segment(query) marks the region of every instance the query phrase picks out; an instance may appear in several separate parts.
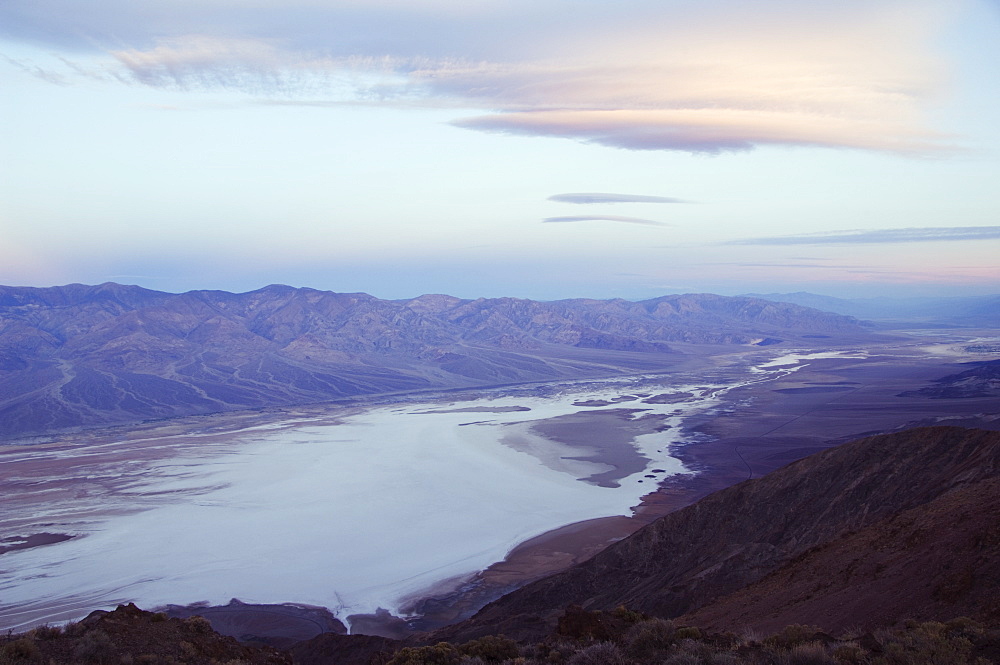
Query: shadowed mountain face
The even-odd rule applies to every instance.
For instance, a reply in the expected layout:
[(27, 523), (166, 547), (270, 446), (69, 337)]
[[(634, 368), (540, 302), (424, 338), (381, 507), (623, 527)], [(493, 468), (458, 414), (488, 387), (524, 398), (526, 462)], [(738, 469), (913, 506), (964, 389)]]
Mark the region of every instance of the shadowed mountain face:
[(804, 553), (764, 579), (700, 609), (682, 620), (706, 629), (737, 630), (748, 628), (765, 633), (793, 624), (818, 625), (834, 633), (860, 627), (869, 628), (899, 623), (905, 620), (938, 620), (971, 615), (992, 622), (1000, 618), (1000, 514), (1000, 478), (991, 478), (950, 491), (932, 501), (826, 543)]
[(669, 296), (641, 302), (585, 300), (542, 302), (509, 298), (466, 300), (433, 294), (405, 301), (385, 301), (366, 294), (343, 294), (276, 285), (240, 295), (214, 290), (172, 294), (110, 283), (98, 286), (72, 285), (48, 288), (0, 287), (0, 437), (36, 433), (62, 428), (248, 408), (296, 404), (415, 389), (468, 387), (668, 369), (679, 361), (670, 343), (751, 345), (868, 334), (858, 320), (790, 304), (710, 295)]
[(612, 609), (620, 605), (661, 617), (675, 617), (703, 608), (692, 619), (716, 628), (738, 630), (748, 625), (770, 629), (789, 623), (814, 623), (831, 630), (889, 624), (907, 617), (944, 619), (965, 614), (995, 621), (1000, 615), (996, 597), (1000, 531), (1000, 433), (949, 427), (932, 427), (866, 438), (801, 459), (760, 479), (745, 481), (664, 517), (571, 569), (528, 585), (486, 606), (470, 620), (437, 631), (432, 638), (459, 642), (499, 631), (521, 639), (537, 639), (553, 626), (567, 606), (577, 604), (586, 609)]

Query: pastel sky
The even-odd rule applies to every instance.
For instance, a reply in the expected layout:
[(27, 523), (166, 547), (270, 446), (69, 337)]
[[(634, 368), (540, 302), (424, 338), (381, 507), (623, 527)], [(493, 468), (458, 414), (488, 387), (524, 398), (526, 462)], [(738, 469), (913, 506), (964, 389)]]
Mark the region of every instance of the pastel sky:
[(0, 284), (37, 286), (114, 281), (170, 291), (206, 288), (245, 292), (274, 282), (398, 299), (429, 293), (476, 296), (643, 298), (678, 292), (722, 293), (810, 291), (839, 296), (1000, 294), (1000, 0), (982, 0), (308, 0), (3, 0), (0, 17)]

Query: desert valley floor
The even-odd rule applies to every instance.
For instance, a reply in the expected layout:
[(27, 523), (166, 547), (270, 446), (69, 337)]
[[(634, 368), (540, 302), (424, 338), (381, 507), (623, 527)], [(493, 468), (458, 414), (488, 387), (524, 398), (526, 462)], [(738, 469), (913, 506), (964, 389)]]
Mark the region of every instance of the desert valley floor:
[(742, 479), (758, 476), (815, 451), (865, 434), (940, 423), (1000, 429), (996, 397), (940, 398), (916, 392), (970, 367), (964, 363), (998, 359), (996, 331), (910, 331), (874, 344), (803, 350), (756, 348), (703, 356), (674, 373), (588, 381), (532, 384), (466, 392), (402, 394), (354, 402), (183, 418), (13, 442), (0, 446), (3, 498), (0, 516), (0, 628), (19, 630), (38, 624), (76, 619), (93, 609), (131, 600), (144, 607), (196, 603), (223, 604), (235, 597), (249, 603), (289, 603), (326, 607), (356, 630), (388, 631), (385, 611), (427, 628), (460, 618), (509, 589), (580, 560), (658, 516)]

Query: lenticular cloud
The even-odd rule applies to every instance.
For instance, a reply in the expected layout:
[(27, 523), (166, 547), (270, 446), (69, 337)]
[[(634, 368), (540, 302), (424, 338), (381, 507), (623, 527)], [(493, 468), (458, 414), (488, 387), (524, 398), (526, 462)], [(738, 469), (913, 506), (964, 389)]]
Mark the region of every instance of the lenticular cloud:
[(563, 216), (551, 217), (543, 219), (543, 223), (569, 223), (599, 221), (605, 221), (634, 224), (656, 226), (669, 226), (668, 224), (658, 221), (626, 216), (608, 215), (584, 215), (582, 216)]
[(979, 227), (924, 227), (868, 230), (851, 230), (799, 235), (753, 238), (730, 241), (724, 244), (733, 245), (810, 245), (833, 244), (874, 244), (955, 241), (982, 240), (991, 240), (1000, 239), (1000, 226), (981, 226)]
[(688, 203), (688, 201), (679, 198), (647, 195), (639, 195), (608, 193), (566, 193), (549, 196), (547, 200), (558, 202), (581, 204), (631, 203)]
[[(613, 16), (597, 7), (582, 6), (572, 17), (558, 17), (559, 7), (490, 6), (495, 16), (448, 14), (449, 31), (437, 34), (437, 54), (414, 50), (429, 40), (429, 35), (366, 40), (332, 31), (324, 47), (309, 27), (280, 23), (281, 29), (262, 24), (243, 36), (172, 34), (153, 46), (112, 51), (124, 76), (150, 86), (235, 88), (259, 95), (281, 94), (304, 103), (331, 102), (483, 109), (482, 113), (454, 120), (456, 126), (479, 131), (559, 137), (630, 150), (671, 150), (710, 154), (745, 151), (767, 145), (848, 148), (906, 154), (926, 154), (945, 149), (947, 138), (925, 128), (922, 107), (939, 93), (944, 70), (931, 45), (948, 9), (941, 2), (918, 0), (908, 3), (857, 3), (820, 9), (811, 3), (789, 4), (768, 0), (749, 8), (722, 0), (699, 9), (640, 2), (628, 2)], [(381, 34), (376, 12), (351, 14), (355, 32)], [(335, 27), (344, 8), (316, 9)], [(488, 48), (471, 43), (467, 34), (481, 34)], [(243, 17), (251, 26), (267, 13)], [(344, 55), (345, 44), (353, 46), (356, 52)]]

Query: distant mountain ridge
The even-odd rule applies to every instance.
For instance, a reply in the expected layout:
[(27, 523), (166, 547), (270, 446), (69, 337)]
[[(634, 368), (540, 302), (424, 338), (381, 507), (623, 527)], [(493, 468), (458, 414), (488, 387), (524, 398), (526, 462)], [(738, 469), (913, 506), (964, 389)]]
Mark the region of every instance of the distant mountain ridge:
[(917, 297), (895, 298), (884, 297), (847, 299), (802, 292), (795, 293), (743, 294), (748, 297), (795, 304), (868, 320), (922, 323), (955, 326), (1000, 326), (1000, 295), (940, 298), (936, 297)]
[(478, 386), (665, 369), (674, 355), (671, 344), (754, 345), (869, 334), (857, 319), (785, 303), (702, 294), (667, 296), (639, 302), (581, 299), (546, 302), (509, 298), (465, 300), (439, 294), (389, 302), (364, 293), (347, 294), (276, 285), (241, 294), (207, 290), (173, 294), (108, 282), (97, 287), (78, 284), (46, 288), (0, 286), (0, 437), (63, 428), (247, 408), (296, 404), (395, 391)]

